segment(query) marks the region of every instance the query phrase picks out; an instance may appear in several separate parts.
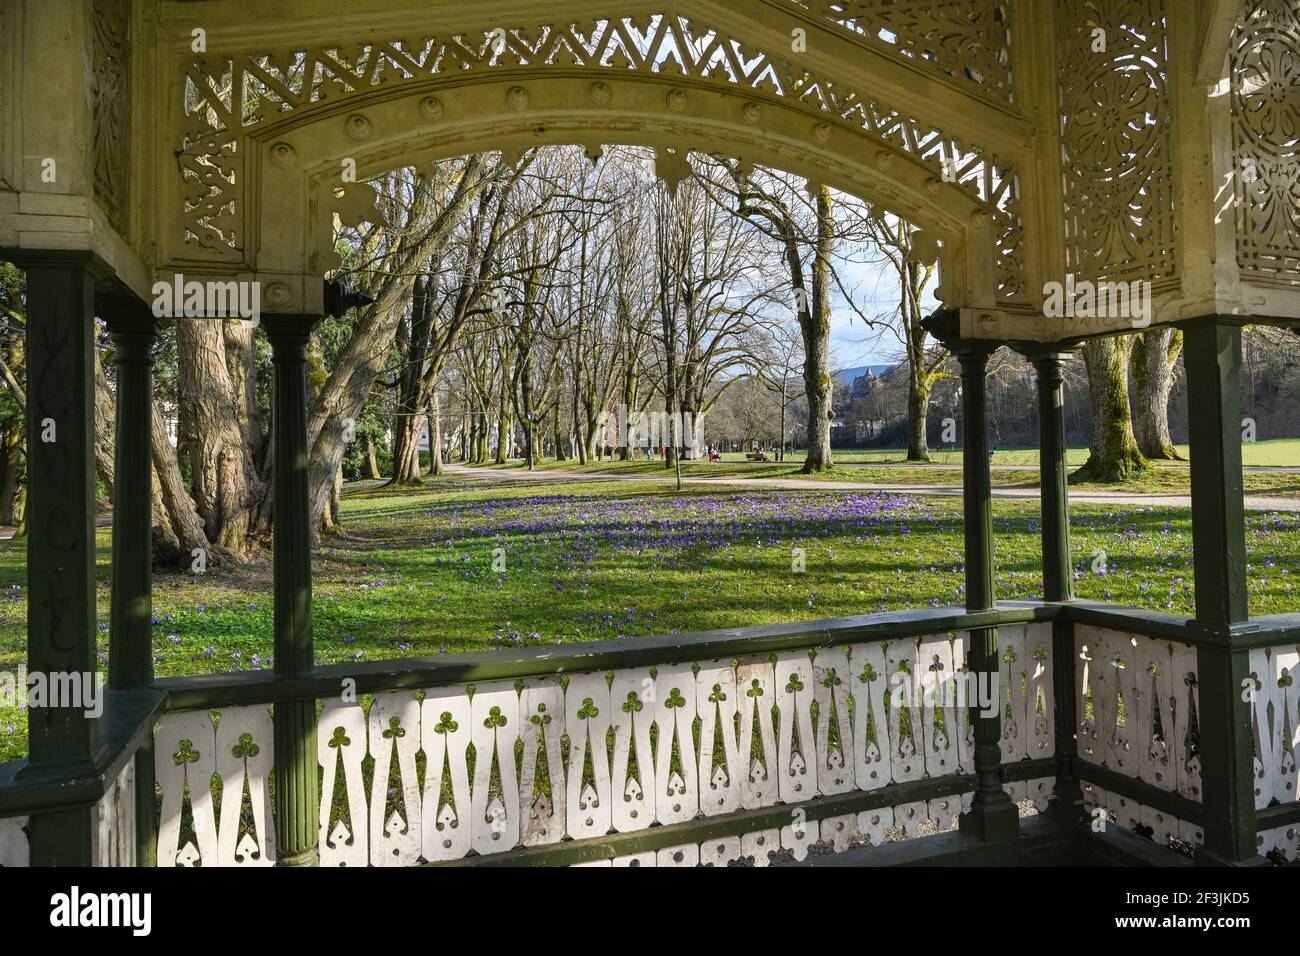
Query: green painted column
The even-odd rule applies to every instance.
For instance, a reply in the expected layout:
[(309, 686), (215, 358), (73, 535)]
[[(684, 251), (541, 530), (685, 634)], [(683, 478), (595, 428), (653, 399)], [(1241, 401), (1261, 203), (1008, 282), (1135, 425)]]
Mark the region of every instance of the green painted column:
[[(1035, 352), (1031, 357), (1036, 371), (1039, 427), (1041, 535), (1045, 601), (1073, 601), (1073, 578), (1070, 554), (1064, 403), (1064, 370), (1071, 353), (1062, 351)], [(1052, 810), (1064, 822), (1073, 825), (1084, 817), (1082, 790), (1073, 765), (1077, 756), (1076, 729), (1078, 725), (1074, 661), (1076, 654), (1073, 624), (1068, 621), (1053, 621), (1053, 685), (1055, 724), (1056, 777)]]
[[(311, 623), (311, 537), (308, 468), (306, 359), (308, 339), (315, 317), (267, 316), (264, 326), (272, 347), (274, 371), (273, 406), (273, 480), (275, 673), (285, 677), (301, 676), (314, 670), (314, 650)], [(280, 866), (318, 866), (319, 784), (316, 756), (316, 708), (314, 700), (280, 702), (274, 706), (275, 794), (277, 857)]]
[(1209, 317), (1188, 323), (1184, 330), (1184, 361), (1187, 377), (1196, 617), (1192, 624), (1207, 641), (1197, 648), (1202, 799), (1206, 808), (1205, 843), (1196, 856), (1197, 863), (1238, 865), (1264, 862), (1256, 853), (1251, 705), (1248, 701), (1251, 683), (1248, 651), (1234, 643), (1234, 635), (1247, 620), (1246, 559), (1241, 448), (1240, 380), (1241, 329)]
[[(986, 424), (986, 380), (988, 359), (995, 346), (981, 342), (957, 343), (952, 347), (961, 364), (963, 419), (963, 500), (966, 572), (966, 608), (971, 611), (991, 610), (996, 605), (990, 471)], [(1018, 811), (1003, 788), (1000, 777), (1000, 706), (992, 716), (982, 716), (979, 707), (973, 708), (975, 746), (974, 761), (977, 781), (971, 809), (960, 817), (961, 831), (988, 842), (1014, 839), (1018, 833)], [(998, 632), (995, 627), (970, 630), (969, 667), (980, 676), (980, 686), (992, 690), (1000, 705), (1003, 689), (998, 686)]]
[[(113, 340), (116, 378), (115, 471), (113, 518), (109, 672), (109, 685), (113, 690), (130, 691), (148, 687), (154, 679), (152, 652), (152, 462), (153, 353), (158, 331), (157, 319), (142, 304), (130, 309), (100, 309)], [(156, 862), (157, 816), (152, 740), (135, 756), (137, 864), (150, 867)]]
[(1064, 370), (1070, 356), (1070, 352), (1052, 351), (1035, 354), (1032, 359), (1036, 371), (1039, 424), (1041, 528), (1043, 561), (1044, 599), (1050, 601), (1068, 601), (1073, 599), (1068, 510), (1068, 482), (1066, 458), (1064, 403)]
[(158, 333), (153, 316), (143, 309), (135, 314), (105, 313), (113, 343), (116, 378), (115, 482), (113, 507), (112, 578), (110, 626), (109, 687), (115, 690), (137, 690), (153, 683), (152, 636), (152, 429), (153, 347)]
[(1207, 320), (1191, 324), (1184, 330), (1184, 363), (1188, 380), (1188, 417), (1191, 479), (1196, 619), (1216, 626), (1247, 621), (1246, 567), (1241, 439), (1240, 389), (1241, 329)]
[[(75, 675), (82, 683), (97, 679), (96, 648), (94, 497), (94, 308), (96, 280), (111, 274), (106, 265), (86, 252), (28, 253), (17, 260), (26, 271), (28, 323), (26, 334), (28, 372), (27, 391), (28, 540), (27, 545), (28, 614), (27, 663), (30, 674)], [(29, 763), (20, 776), (34, 780), (64, 779), (91, 774), (101, 747), (98, 720), (87, 715), (84, 701), (78, 706), (32, 706), (29, 711)], [(96, 855), (97, 833), (94, 805), (31, 815), (30, 858), (33, 865), (89, 865)]]

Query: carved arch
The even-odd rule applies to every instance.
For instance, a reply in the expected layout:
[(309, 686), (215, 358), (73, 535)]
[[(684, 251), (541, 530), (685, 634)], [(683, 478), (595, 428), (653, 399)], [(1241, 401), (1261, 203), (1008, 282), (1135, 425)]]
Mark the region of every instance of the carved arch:
[[(777, 167), (856, 194), (887, 209), (904, 211), (942, 246), (939, 252), (945, 297), (954, 305), (995, 308), (993, 224), (985, 204), (958, 187), (943, 183), (925, 164), (884, 146), (863, 155), (861, 133), (825, 122), (779, 115), (781, 107), (720, 91), (685, 90), (678, 83), (611, 79), (591, 74), (520, 81), (508, 76), (473, 83), (447, 82), (350, 100), (346, 107), (315, 112), (310, 120), (269, 125), (249, 142), (260, 190), (250, 223), (261, 242), (256, 271), (267, 287), (267, 303), (287, 312), (312, 294), (315, 284), (295, 285), (294, 273), (311, 276), (332, 268), (332, 219), (335, 211), (352, 223), (366, 216), (368, 187), (346, 184), (340, 178), (344, 158), (353, 160), (359, 180), (390, 169), (478, 151), (520, 151), (532, 146), (577, 143), (593, 148), (613, 142), (654, 147), (660, 154), (692, 149), (737, 156), (754, 163)], [(585, 108), (593, 99), (603, 101), (603, 115)]]
[[(597, 130), (609, 141), (717, 151), (723, 143), (756, 162), (776, 164), (881, 201), (944, 234), (947, 254), (960, 247), (962, 262), (950, 261), (946, 291), (953, 303), (989, 308), (1018, 299), (1025, 288), (1017, 173), (1012, 165), (833, 81), (681, 16), (648, 16), (527, 28), (492, 28), (438, 38), (377, 40), (353, 44), (312, 44), (278, 53), (221, 55), (211, 50), (202, 61), (182, 59), (185, 120), (169, 200), (184, 226), (183, 234), (163, 234), (160, 259), (178, 269), (309, 275), (320, 268), (318, 235), (288, 236), (284, 210), (264, 208), (268, 196), (294, 195), (316, 209), (307, 229), (317, 229), (330, 196), (305, 197), (303, 183), (289, 185), (263, 152), (277, 133), (301, 140), (311, 165), (327, 162), (311, 139), (342, 111), (376, 107), (396, 99), (475, 96), (493, 83), (509, 82), (538, 98), (528, 111), (535, 142), (584, 142)], [(522, 111), (491, 108), (488, 99), (467, 105), (484, 111), (484, 121), (448, 133), (450, 119), (412, 114), (369, 121), (375, 144), (384, 143), (390, 168), (411, 154), (431, 157), (500, 146), (505, 138), (522, 136)], [(665, 106), (668, 87), (718, 108), (708, 122)], [(618, 107), (592, 103), (581, 91), (597, 81), (620, 90)], [(382, 171), (380, 155), (367, 143), (374, 165), (361, 161), (355, 142), (350, 150), (360, 170)], [(543, 118), (536, 109), (566, 85), (568, 91)], [(286, 280), (293, 306), (310, 307), (291, 283)]]

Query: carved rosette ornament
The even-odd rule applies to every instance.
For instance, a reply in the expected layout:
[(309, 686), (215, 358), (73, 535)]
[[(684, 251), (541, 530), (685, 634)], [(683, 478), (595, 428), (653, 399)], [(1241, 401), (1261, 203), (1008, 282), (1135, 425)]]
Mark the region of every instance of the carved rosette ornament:
[(1067, 231), (1066, 269), (1078, 277), (1137, 280), (1153, 280), (1173, 275), (1176, 267), (1173, 208), (1172, 146), (1168, 126), (1167, 65), (1163, 0), (1058, 0), (1058, 55), (1061, 77), (1060, 98)]

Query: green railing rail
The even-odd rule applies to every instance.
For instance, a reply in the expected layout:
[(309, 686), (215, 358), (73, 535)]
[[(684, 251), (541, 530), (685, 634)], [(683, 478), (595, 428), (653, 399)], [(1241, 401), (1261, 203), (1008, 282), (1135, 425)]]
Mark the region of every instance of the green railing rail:
[(354, 680), (359, 694), (495, 680), (512, 679), (770, 653), (798, 648), (816, 648), (1050, 619), (1052, 606), (1009, 606), (973, 614), (958, 608), (934, 608), (777, 625), (707, 631), (668, 636), (485, 651), (472, 653), (319, 666), (308, 674), (286, 678), (269, 670), (167, 678), (156, 681), (154, 686), (166, 692), (168, 711), (335, 697), (343, 680)]

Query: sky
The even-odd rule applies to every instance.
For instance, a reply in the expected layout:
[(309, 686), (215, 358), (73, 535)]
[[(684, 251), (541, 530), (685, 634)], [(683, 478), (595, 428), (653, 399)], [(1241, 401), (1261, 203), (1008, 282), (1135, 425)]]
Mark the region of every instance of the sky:
[[(839, 369), (870, 365), (893, 364), (904, 359), (902, 344), (894, 332), (887, 329), (878, 331), (867, 328), (858, 316), (837, 293), (832, 315), (831, 346), (831, 368)], [(864, 315), (874, 316), (895, 311), (898, 307), (899, 293), (897, 276), (887, 263), (851, 263), (841, 268), (842, 282), (847, 289), (855, 291), (855, 301)], [(940, 305), (931, 292), (936, 283), (932, 280), (925, 294), (922, 313), (927, 313)]]

